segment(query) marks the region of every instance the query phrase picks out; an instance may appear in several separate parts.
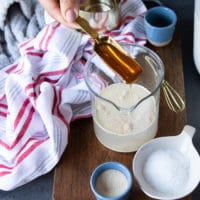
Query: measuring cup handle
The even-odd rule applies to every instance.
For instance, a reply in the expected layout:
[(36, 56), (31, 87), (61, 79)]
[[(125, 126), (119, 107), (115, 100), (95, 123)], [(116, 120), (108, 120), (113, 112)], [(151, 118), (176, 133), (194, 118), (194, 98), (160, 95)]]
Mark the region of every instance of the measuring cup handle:
[(196, 131), (197, 130), (193, 127), (188, 125), (186, 125), (183, 129), (182, 133), (185, 134), (186, 134), (192, 139)]

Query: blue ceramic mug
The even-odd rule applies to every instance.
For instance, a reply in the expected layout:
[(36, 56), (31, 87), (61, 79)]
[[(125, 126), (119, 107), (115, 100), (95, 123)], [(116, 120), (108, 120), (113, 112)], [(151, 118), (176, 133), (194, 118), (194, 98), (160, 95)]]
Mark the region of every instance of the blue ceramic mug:
[(157, 7), (150, 8), (146, 13), (144, 17), (144, 25), (146, 33), (147, 38), (149, 42), (155, 46), (164, 46), (168, 44), (169, 44), (173, 37), (174, 32), (177, 20), (177, 17), (175, 12), (171, 9), (164, 6), (155, 6)]

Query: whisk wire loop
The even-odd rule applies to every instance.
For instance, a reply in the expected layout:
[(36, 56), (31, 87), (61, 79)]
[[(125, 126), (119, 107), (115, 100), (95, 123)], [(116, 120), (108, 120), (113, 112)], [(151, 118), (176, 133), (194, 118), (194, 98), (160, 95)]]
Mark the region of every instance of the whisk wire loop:
[(183, 111), (185, 108), (185, 103), (181, 96), (179, 94), (168, 82), (169, 81), (163, 80), (162, 85), (163, 92), (168, 106), (170, 110), (171, 110), (177, 113)]

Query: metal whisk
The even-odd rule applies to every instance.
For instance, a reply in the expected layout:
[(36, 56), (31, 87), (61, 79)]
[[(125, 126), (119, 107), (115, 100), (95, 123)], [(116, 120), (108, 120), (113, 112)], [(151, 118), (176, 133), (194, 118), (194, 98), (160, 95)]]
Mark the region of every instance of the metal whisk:
[[(162, 87), (165, 98), (165, 99), (170, 110), (171, 110), (177, 113), (183, 111), (185, 108), (185, 103), (184, 101), (176, 90), (164, 79), (162, 82)], [(152, 68), (153, 70), (154, 68), (153, 63), (154, 63), (153, 61), (150, 57), (146, 56), (145, 55), (145, 59)]]
[(177, 113), (183, 111), (185, 108), (185, 103), (181, 97), (175, 89), (165, 80), (163, 80), (162, 85), (163, 92), (168, 106), (170, 109), (171, 110)]

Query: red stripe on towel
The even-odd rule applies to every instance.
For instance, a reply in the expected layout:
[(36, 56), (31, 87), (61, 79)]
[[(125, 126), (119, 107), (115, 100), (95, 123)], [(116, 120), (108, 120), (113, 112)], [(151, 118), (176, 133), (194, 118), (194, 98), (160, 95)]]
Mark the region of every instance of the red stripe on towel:
[(35, 39), (33, 38), (30, 39), (24, 42), (19, 45), (19, 48), (23, 48), (28, 44), (30, 43)]
[(19, 133), (13, 143), (10, 145), (7, 144), (1, 140), (0, 141), (0, 145), (9, 150), (13, 149), (24, 135), (26, 132), (33, 116), (34, 112), (34, 108), (32, 106), (31, 109), (30, 109), (27, 117)]
[(2, 171), (4, 172), (0, 172), (0, 177), (7, 175), (11, 173), (10, 171)]
[(60, 25), (59, 22), (57, 25), (53, 27), (47, 38), (46, 43), (44, 48), (45, 48), (46, 51), (48, 48), (49, 43), (56, 30)]
[(16, 129), (20, 121), (23, 116), (26, 109), (29, 104), (29, 99), (27, 98), (23, 103), (20, 109), (19, 110), (18, 114), (15, 119), (14, 124), (14, 129)]
[(3, 117), (7, 117), (7, 113), (0, 111), (0, 116)]
[(26, 52), (27, 55), (39, 57), (43, 57), (44, 53), (42, 52), (37, 52), (30, 51)]
[(18, 63), (10, 66), (9, 67), (5, 72), (7, 73), (10, 73), (16, 69), (18, 65)]
[[(6, 169), (9, 170), (13, 170), (15, 168), (27, 157), (40, 145), (49, 139), (49, 137), (43, 140), (39, 141), (38, 141), (32, 144), (22, 155), (18, 157), (16, 162), (14, 166), (10, 167), (12, 166), (8, 166), (1, 164), (0, 163), (0, 168)], [(3, 176), (8, 174), (12, 172), (13, 171), (2, 171), (4, 172), (0, 172), (0, 176)]]
[(45, 31), (45, 33), (44, 33), (42, 38), (41, 39), (39, 43), (39, 48), (42, 49), (43, 44), (48, 32), (50, 28), (50, 25), (47, 25)]
[(0, 108), (2, 108), (7, 109), (8, 107), (8, 105), (6, 104), (0, 103)]

